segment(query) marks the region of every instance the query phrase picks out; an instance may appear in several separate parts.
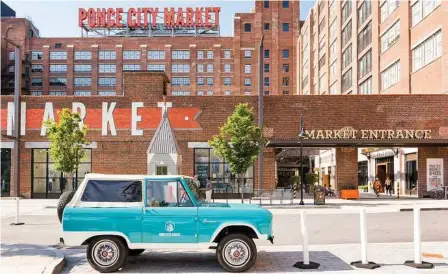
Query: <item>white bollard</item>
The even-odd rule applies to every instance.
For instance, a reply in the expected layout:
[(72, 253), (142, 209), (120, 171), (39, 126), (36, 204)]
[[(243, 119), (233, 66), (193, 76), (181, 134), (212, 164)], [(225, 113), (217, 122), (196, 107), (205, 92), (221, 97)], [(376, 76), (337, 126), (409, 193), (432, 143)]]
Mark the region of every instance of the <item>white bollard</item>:
[(361, 263), (364, 264), (368, 264), (367, 255), (367, 230), (365, 210), (366, 209), (362, 208), (360, 210), (360, 226), (361, 254)]
[(301, 211), (301, 231), (302, 237), (303, 255), (304, 260), (303, 263), (305, 265), (309, 265), (310, 263), (309, 256), (308, 243), (307, 232), (306, 217), (306, 213), (305, 211)]
[(19, 209), (20, 197), (16, 197), (16, 211), (15, 220), (15, 224), (19, 224)]
[(420, 208), (416, 206), (413, 211), (414, 211), (414, 263), (417, 264), (422, 264), (421, 255), (421, 232), (420, 213)]

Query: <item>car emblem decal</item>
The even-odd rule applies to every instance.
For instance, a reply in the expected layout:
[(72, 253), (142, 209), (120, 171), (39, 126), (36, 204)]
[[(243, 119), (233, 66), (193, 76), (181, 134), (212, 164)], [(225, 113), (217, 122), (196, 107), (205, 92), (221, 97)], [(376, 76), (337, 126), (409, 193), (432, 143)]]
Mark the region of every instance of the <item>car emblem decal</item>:
[(173, 232), (175, 229), (175, 225), (172, 221), (168, 221), (165, 225), (165, 230), (168, 232)]

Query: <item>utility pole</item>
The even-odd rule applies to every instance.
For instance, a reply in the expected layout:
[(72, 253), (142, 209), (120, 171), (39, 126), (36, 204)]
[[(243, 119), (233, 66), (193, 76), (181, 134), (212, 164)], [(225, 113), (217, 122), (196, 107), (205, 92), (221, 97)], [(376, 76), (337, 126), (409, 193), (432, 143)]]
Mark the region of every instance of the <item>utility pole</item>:
[(21, 62), (22, 62), (20, 46), (15, 43), (6, 37), (2, 37), (5, 41), (11, 44), (15, 47), (15, 54), (14, 58), (15, 62), (14, 79), (14, 132), (13, 136), (14, 144), (14, 150), (13, 155), (14, 161), (13, 165), (14, 187), (16, 199), (16, 211), (15, 222), (10, 225), (23, 225), (24, 223), (19, 221), (19, 212), (20, 190), (20, 150), (21, 116), (21, 105), (20, 101), (21, 83)]
[[(264, 97), (263, 90), (263, 72), (264, 68), (263, 63), (263, 47), (264, 35), (263, 33), (259, 46), (259, 63), (258, 65), (259, 69), (258, 86), (259, 90), (258, 95), (258, 125), (261, 129), (263, 126), (263, 118), (264, 114), (263, 107), (264, 106), (263, 101)], [(260, 142), (260, 150), (258, 158), (258, 195), (262, 194), (261, 193), (263, 182), (263, 172), (264, 148), (264, 144)]]

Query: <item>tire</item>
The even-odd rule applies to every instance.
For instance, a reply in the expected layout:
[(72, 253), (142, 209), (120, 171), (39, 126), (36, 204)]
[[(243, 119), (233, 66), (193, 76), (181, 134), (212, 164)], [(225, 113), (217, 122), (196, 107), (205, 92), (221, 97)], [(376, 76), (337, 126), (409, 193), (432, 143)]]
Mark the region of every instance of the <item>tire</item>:
[(146, 250), (144, 249), (129, 249), (128, 251), (128, 255), (131, 256), (137, 256), (141, 254)]
[[(232, 272), (242, 272), (246, 271), (252, 267), (255, 263), (257, 258), (257, 249), (255, 244), (253, 240), (247, 236), (243, 234), (230, 234), (221, 239), (221, 240), (218, 244), (216, 254), (218, 262), (225, 271)], [(242, 259), (244, 261), (237, 261)]]
[(86, 251), (87, 259), (92, 268), (102, 273), (106, 273), (113, 272), (117, 271), (124, 266), (127, 260), (128, 254), (128, 248), (122, 239), (118, 237), (114, 236), (102, 236), (94, 239), (89, 243)]
[(57, 213), (60, 223), (62, 223), (63, 212), (66, 205), (70, 202), (73, 197), (75, 193), (75, 191), (68, 191), (62, 193), (59, 199), (57, 207)]

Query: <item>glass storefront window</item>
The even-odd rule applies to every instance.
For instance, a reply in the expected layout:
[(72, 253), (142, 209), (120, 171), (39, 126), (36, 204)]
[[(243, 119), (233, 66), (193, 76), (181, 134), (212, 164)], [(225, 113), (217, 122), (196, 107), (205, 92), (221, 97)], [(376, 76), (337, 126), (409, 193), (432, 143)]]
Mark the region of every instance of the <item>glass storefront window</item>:
[(3, 148), (1, 150), (1, 196), (9, 196), (10, 192), (10, 188), (11, 168), (11, 149), (7, 149)]
[[(201, 188), (205, 188), (208, 179), (211, 181), (215, 192), (230, 193), (240, 193), (240, 186), (236, 180), (236, 176), (231, 173), (229, 164), (214, 153), (213, 149), (207, 148), (194, 149), (194, 157), (195, 161), (194, 166), (194, 174), (197, 175), (200, 182)], [(245, 193), (252, 192), (253, 186), (253, 167), (250, 167), (246, 173), (245, 178)]]
[(69, 181), (71, 185), (67, 185), (67, 179), (62, 172), (56, 170), (49, 149), (33, 149), (32, 154), (33, 163), (32, 164), (32, 198), (58, 198), (61, 193), (66, 189), (75, 190), (77, 189), (78, 185), (84, 178), (86, 174), (91, 172), (92, 153), (91, 149), (85, 149), (85, 154), (81, 161), (78, 169), (73, 174)]

